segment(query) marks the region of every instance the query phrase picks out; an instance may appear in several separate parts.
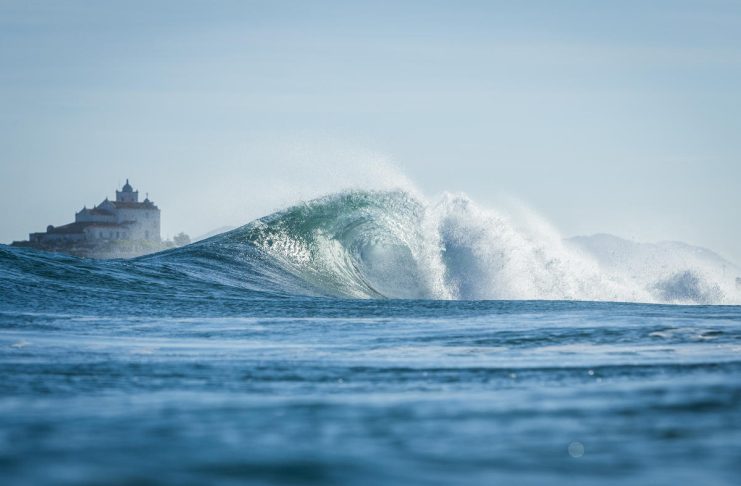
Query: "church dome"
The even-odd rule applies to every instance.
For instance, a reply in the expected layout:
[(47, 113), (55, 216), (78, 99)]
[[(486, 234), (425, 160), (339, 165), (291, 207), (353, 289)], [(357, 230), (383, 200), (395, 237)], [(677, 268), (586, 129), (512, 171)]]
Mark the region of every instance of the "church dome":
[(126, 179), (126, 182), (122, 189), (122, 192), (133, 192), (133, 188), (132, 187), (129, 183), (129, 181), (130, 180)]

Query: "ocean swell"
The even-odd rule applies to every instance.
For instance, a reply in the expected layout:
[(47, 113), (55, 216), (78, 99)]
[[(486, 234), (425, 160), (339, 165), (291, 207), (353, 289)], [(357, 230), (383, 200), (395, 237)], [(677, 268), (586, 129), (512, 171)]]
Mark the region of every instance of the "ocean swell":
[(347, 191), (308, 201), (260, 219), (232, 231), (181, 248), (128, 261), (94, 261), (5, 247), (0, 248), (0, 264), (7, 298), (21, 299), (30, 292), (52, 292), (56, 296), (123, 294), (135, 295), (155, 291), (164, 298), (275, 298), (314, 296), (367, 299), (552, 300), (574, 300), (706, 304), (732, 304), (741, 301), (731, 273), (720, 275), (711, 264), (687, 259), (677, 252), (671, 261), (660, 261), (660, 253), (641, 253), (629, 248), (615, 261), (616, 248), (600, 253), (606, 246), (600, 239), (565, 241), (558, 234), (532, 230), (493, 210), (480, 207), (465, 196), (448, 194), (431, 203), (406, 191)]
[(465, 196), (447, 194), (432, 203), (405, 191), (348, 191), (305, 202), (256, 221), (205, 243), (238, 245), (254, 250), (317, 293), (336, 297), (482, 300), (497, 299), (520, 300), (577, 300), (716, 304), (738, 302), (738, 294), (730, 278), (724, 279), (701, 261), (690, 261), (675, 251), (675, 260), (659, 262), (660, 255), (652, 255), (653, 266), (639, 262), (645, 271), (630, 266), (623, 269), (604, 260), (599, 253), (563, 240), (559, 234), (533, 230), (516, 224), (506, 215), (480, 206)]

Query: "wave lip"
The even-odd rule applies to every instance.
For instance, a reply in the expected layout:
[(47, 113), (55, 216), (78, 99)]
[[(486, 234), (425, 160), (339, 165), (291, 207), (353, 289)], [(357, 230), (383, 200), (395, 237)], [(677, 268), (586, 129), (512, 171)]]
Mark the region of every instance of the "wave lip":
[(241, 241), (268, 256), (288, 273), (308, 283), (320, 293), (333, 296), (355, 298), (375, 298), (384, 297), (418, 299), (423, 298), (440, 299), (451, 298), (443, 282), (443, 269), (438, 245), (425, 220), (427, 215), (425, 206), (406, 192), (353, 191), (335, 194), (307, 202), (261, 219), (229, 234), (225, 238)]

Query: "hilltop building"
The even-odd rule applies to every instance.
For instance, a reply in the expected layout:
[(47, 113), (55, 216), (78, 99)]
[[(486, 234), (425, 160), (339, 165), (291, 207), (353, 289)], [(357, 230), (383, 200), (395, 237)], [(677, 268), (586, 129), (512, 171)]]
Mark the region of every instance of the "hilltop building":
[(139, 192), (134, 190), (127, 179), (125, 184), (120, 191), (116, 191), (116, 200), (111, 202), (108, 198), (92, 208), (85, 207), (75, 214), (75, 222), (59, 226), (48, 226), (46, 232), (30, 233), (28, 241), (12, 243), (17, 246), (25, 246), (95, 258), (130, 257), (153, 252), (171, 246), (162, 243), (160, 233), (160, 209), (148, 197), (139, 203)]

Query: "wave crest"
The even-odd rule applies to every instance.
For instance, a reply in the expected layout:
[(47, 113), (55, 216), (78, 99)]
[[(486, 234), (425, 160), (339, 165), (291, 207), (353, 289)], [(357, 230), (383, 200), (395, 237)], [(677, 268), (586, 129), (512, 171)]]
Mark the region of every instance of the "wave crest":
[(448, 194), (432, 203), (404, 191), (349, 191), (315, 199), (263, 218), (221, 237), (232, 241), (236, 240), (257, 250), (289, 274), (306, 283), (318, 294), (355, 298), (406, 298), (484, 300), (488, 299), (577, 300), (690, 303), (728, 303), (730, 293), (722, 291), (720, 285), (694, 271), (699, 283), (671, 275), (687, 269), (662, 268), (663, 273), (638, 273), (604, 265), (595, 254), (569, 244), (556, 233), (516, 225), (505, 215), (479, 206), (465, 196)]

